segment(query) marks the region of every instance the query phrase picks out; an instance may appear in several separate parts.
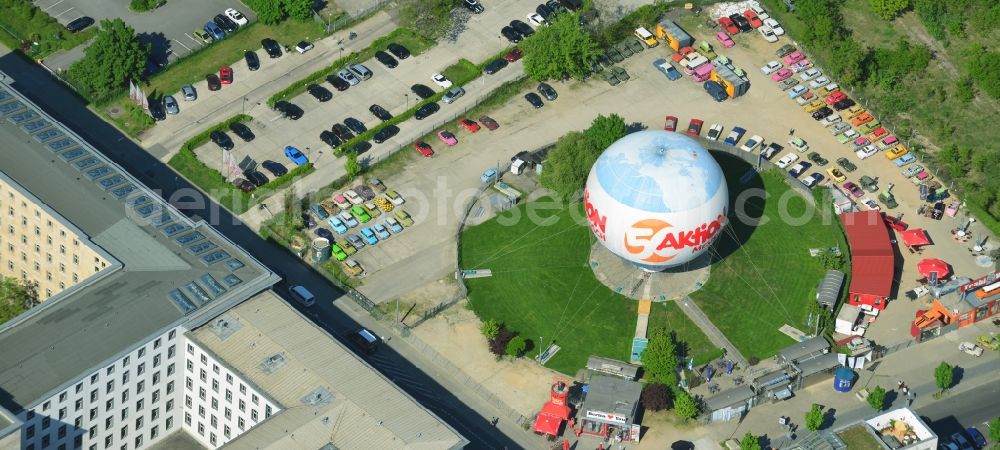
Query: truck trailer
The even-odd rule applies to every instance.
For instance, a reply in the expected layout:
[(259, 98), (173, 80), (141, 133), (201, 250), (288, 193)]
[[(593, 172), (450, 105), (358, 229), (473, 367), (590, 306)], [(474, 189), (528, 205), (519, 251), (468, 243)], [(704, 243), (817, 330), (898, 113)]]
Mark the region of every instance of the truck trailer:
[(695, 40), (674, 22), (667, 19), (662, 19), (656, 26), (656, 36), (670, 46), (674, 51), (678, 51), (680, 48), (693, 46)]

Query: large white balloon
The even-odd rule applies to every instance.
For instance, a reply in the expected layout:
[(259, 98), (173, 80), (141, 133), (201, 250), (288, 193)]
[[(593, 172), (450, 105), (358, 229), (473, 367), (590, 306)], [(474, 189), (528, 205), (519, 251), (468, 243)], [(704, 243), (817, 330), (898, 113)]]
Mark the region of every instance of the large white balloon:
[(689, 262), (705, 252), (721, 232), (727, 221), (728, 190), (722, 170), (710, 153), (694, 140), (680, 133), (653, 130), (633, 133), (617, 141), (604, 151), (591, 169), (584, 194), (586, 212), (592, 231), (605, 247), (622, 258), (646, 270), (657, 271)]

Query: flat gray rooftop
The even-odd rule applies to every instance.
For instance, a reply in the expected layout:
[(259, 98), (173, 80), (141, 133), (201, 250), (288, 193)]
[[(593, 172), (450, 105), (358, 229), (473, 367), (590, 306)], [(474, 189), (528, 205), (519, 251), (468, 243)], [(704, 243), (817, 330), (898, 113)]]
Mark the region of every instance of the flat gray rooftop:
[(275, 283), (277, 276), (203, 222), (192, 222), (72, 132), (55, 121), (8, 85), (0, 82), (0, 172), (77, 228), (109, 256), (111, 266), (57, 294), (32, 310), (0, 327), (0, 388), (10, 395), (0, 398), (0, 404), (15, 413), (34, 404), (147, 341), (151, 336), (183, 323), (199, 324)]

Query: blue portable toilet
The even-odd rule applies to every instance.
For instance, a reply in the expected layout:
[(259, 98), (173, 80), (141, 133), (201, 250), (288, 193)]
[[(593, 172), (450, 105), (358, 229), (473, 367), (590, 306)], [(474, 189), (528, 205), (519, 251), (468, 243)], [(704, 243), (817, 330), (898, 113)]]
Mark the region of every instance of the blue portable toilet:
[(840, 392), (848, 392), (851, 390), (855, 377), (855, 372), (847, 367), (840, 367), (835, 371), (834, 382), (834, 389)]

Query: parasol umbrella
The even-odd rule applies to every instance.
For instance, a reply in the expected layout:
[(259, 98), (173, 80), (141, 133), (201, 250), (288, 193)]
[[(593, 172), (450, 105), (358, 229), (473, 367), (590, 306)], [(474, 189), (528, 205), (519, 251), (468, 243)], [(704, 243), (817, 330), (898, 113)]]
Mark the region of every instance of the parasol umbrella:
[(694, 359), (692, 358), (690, 358), (687, 366), (688, 370), (693, 370), (694, 364)]
[(918, 262), (917, 267), (918, 271), (925, 276), (929, 278), (931, 273), (936, 273), (938, 279), (947, 277), (951, 272), (951, 270), (947, 263), (937, 258), (928, 258), (930, 259), (925, 259)]
[(929, 245), (930, 242), (925, 230), (918, 228), (909, 230), (900, 233), (902, 237), (904, 244), (909, 247)]

